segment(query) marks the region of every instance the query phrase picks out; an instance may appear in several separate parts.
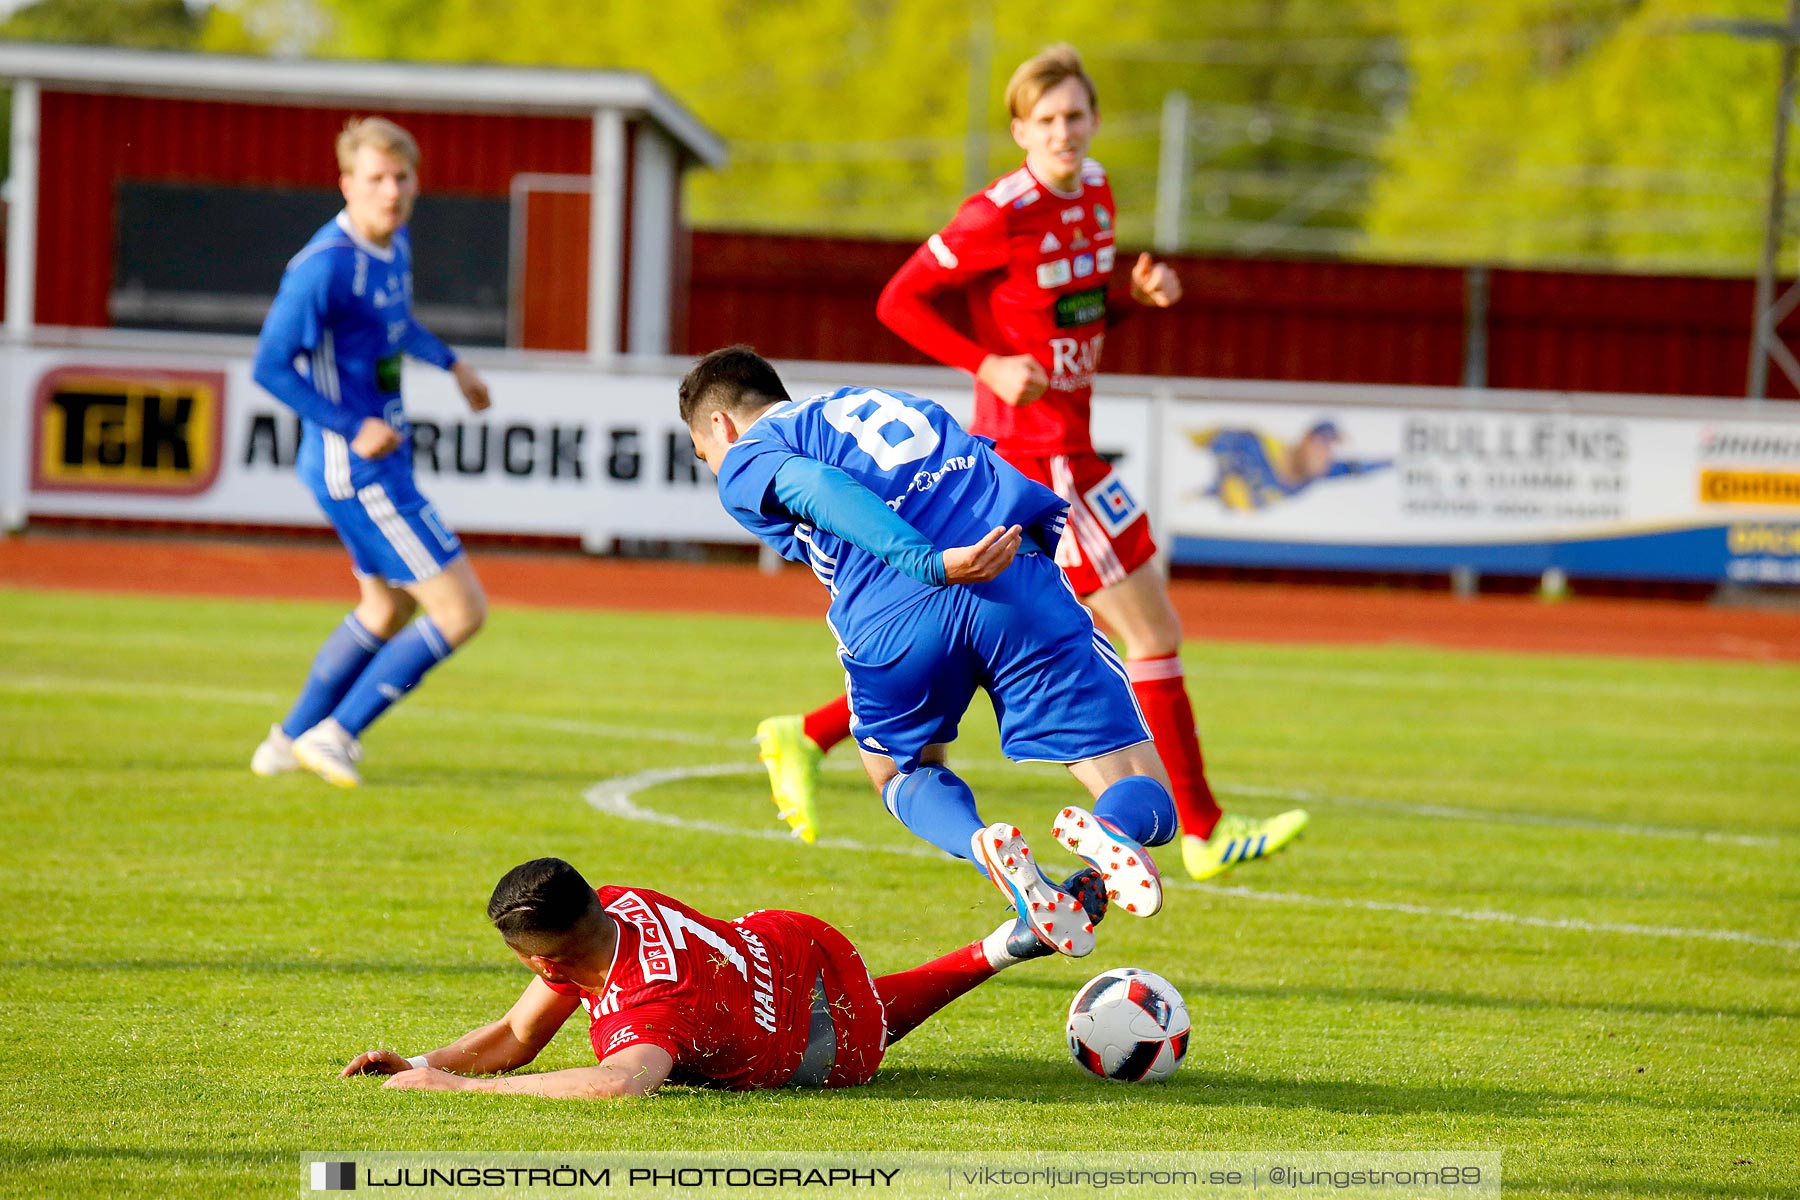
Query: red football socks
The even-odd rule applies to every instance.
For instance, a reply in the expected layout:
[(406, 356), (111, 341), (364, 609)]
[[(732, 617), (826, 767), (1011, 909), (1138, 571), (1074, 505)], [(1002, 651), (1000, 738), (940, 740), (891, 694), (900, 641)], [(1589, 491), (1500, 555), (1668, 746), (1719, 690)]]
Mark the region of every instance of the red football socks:
[(1205, 776), (1202, 752), (1178, 654), (1128, 660), (1125, 662), (1130, 683), (1172, 784), (1171, 789), (1183, 834), (1208, 837), (1222, 814)]
[(803, 717), (803, 732), (823, 751), (829, 752), (836, 744), (848, 738), (850, 731), (850, 707), (847, 694), (839, 697)]
[(989, 962), (982, 943), (975, 942), (940, 958), (909, 970), (875, 979), (875, 986), (884, 1006), (890, 1046), (944, 1007), (994, 975), (996, 970)]

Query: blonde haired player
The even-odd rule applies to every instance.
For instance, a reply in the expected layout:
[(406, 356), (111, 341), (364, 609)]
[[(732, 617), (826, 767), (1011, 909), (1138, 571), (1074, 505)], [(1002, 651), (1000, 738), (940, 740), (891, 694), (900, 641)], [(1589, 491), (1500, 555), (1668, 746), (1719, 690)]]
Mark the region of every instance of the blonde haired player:
[[(1209, 786), (1179, 653), (1182, 630), (1158, 568), (1147, 516), (1112, 467), (1095, 452), (1090, 429), (1090, 398), (1108, 324), (1130, 310), (1109, 300), (1108, 283), (1114, 270), (1116, 209), (1105, 169), (1087, 153), (1099, 122), (1097, 91), (1074, 48), (1057, 44), (1019, 65), (1006, 90), (1013, 139), (1026, 154), (1023, 163), (965, 201), (949, 223), (926, 241), (888, 283), (877, 308), (881, 320), (918, 349), (975, 377), (975, 413), (970, 432), (993, 439), (999, 453), (1025, 475), (1054, 489), (1070, 506), (1070, 517), (1055, 557), (1077, 594), (1123, 639), (1130, 683), (1169, 776), (1181, 822), (1184, 867), (1201, 880), (1280, 850), (1302, 831), (1309, 817), (1300, 809), (1261, 821), (1221, 811)], [(803, 716), (769, 718), (757, 729), (780, 812), (806, 841), (816, 836), (815, 794), (820, 755), (849, 734), (849, 711), (842, 698)], [(1170, 267), (1142, 253), (1129, 268), (1129, 294), (1138, 306), (1167, 307), (1181, 299), (1180, 281)], [(967, 301), (974, 336), (964, 336), (935, 306), (945, 295), (959, 295)]]
[(383, 117), (350, 120), (335, 141), (344, 209), (317, 231), (290, 262), (261, 333), (253, 372), (257, 382), (303, 418), (297, 469), (350, 554), (361, 598), (319, 649), (295, 703), (252, 754), (251, 771), (264, 777), (305, 768), (339, 787), (359, 785), (360, 735), (366, 727), (481, 628), (487, 611), (484, 593), (455, 533), (414, 485), (410, 429), (400, 395), (402, 358), (409, 356), (451, 372), (471, 411), (484, 411), (491, 401), (484, 380), (412, 316), (412, 250), (406, 226), (418, 193), (419, 149), (409, 132)]

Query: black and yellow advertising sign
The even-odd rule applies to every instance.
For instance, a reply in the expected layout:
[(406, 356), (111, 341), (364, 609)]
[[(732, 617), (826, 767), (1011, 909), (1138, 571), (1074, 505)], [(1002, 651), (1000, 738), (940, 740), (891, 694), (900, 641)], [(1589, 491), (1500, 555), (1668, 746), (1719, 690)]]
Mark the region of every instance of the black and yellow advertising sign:
[(167, 495), (194, 495), (210, 488), (220, 469), (225, 384), (223, 372), (70, 366), (51, 370), (39, 380), (35, 404), (33, 488), (50, 490), (119, 491)]
[(1800, 505), (1800, 472), (1772, 470), (1738, 469), (1703, 469), (1699, 477), (1699, 498), (1704, 503), (1771, 505)]

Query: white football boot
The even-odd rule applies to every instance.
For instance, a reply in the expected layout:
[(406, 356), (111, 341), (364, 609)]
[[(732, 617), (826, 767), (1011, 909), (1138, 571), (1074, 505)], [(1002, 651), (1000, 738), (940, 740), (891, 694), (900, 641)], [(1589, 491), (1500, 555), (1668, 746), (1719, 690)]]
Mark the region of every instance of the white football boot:
[(1012, 903), (1019, 916), (1043, 942), (1059, 953), (1071, 957), (1083, 957), (1092, 952), (1096, 943), (1094, 923), (1078, 897), (1070, 894), (1042, 875), (1019, 829), (1005, 822), (993, 824), (975, 836), (974, 845), (992, 882)]
[(1144, 847), (1086, 810), (1072, 806), (1061, 809), (1052, 829), (1053, 837), (1103, 875), (1109, 901), (1140, 918), (1155, 915), (1163, 905), (1163, 888), (1159, 871)]
[(292, 741), (292, 753), (298, 764), (333, 785), (344, 788), (355, 788), (362, 783), (355, 764), (361, 759), (360, 743), (333, 718), (327, 718)]
[(293, 753), (293, 740), (284, 733), (278, 723), (271, 726), (267, 737), (258, 745), (253, 754), (250, 765), (253, 774), (266, 778), (302, 770)]

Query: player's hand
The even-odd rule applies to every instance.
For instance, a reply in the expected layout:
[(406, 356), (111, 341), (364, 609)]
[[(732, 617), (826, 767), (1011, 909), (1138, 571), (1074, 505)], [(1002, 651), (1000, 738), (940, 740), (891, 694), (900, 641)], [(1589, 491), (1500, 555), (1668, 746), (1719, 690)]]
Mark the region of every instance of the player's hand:
[(460, 359), (452, 364), (450, 370), (471, 411), (477, 413), (487, 410), (492, 403), (487, 385), (476, 370)]
[(350, 449), (360, 457), (366, 460), (379, 459), (393, 452), (401, 445), (402, 436), (396, 428), (377, 417), (367, 417), (350, 443)]
[(1131, 272), (1131, 293), (1134, 300), (1141, 305), (1166, 308), (1179, 301), (1182, 295), (1182, 287), (1174, 270), (1165, 263), (1155, 261), (1149, 253), (1141, 253)]
[(371, 1050), (356, 1056), (340, 1073), (340, 1077), (348, 1077), (361, 1074), (376, 1075), (393, 1075), (413, 1069), (406, 1058), (391, 1050)]
[(1012, 406), (1023, 406), (1041, 397), (1048, 388), (1049, 378), (1043, 366), (1030, 354), (1008, 356), (990, 355), (984, 359), (977, 373), (977, 379), (1005, 403)]
[(389, 1078), (382, 1086), (387, 1089), (422, 1090), (463, 1090), (470, 1082), (461, 1076), (430, 1068), (405, 1069)]
[(975, 584), (987, 582), (995, 578), (1009, 566), (1021, 544), (1022, 528), (1016, 525), (1009, 528), (995, 527), (975, 545), (947, 550), (942, 553), (946, 584)]

